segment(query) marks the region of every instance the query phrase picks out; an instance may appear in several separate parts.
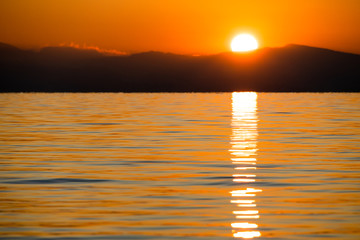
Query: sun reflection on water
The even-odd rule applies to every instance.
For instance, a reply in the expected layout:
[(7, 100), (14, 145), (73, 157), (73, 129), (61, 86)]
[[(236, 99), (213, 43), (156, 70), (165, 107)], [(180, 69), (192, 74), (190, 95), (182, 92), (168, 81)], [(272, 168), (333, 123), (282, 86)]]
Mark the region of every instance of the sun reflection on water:
[(231, 203), (236, 204), (236, 209), (233, 213), (238, 221), (231, 223), (234, 238), (238, 238), (249, 239), (262, 236), (261, 235), (260, 231), (254, 231), (254, 229), (258, 228), (258, 224), (251, 222), (242, 222), (238, 219), (246, 219), (249, 221), (260, 218), (259, 211), (255, 209), (256, 205), (255, 201), (256, 193), (261, 192), (262, 190), (249, 187), (247, 184), (252, 183), (256, 181), (255, 167), (256, 163), (257, 141), (257, 101), (257, 93), (253, 92), (232, 92), (232, 127), (231, 148), (229, 151), (233, 157), (231, 159), (235, 167), (236, 172), (233, 176), (233, 180), (242, 189), (236, 189), (230, 192), (232, 197)]

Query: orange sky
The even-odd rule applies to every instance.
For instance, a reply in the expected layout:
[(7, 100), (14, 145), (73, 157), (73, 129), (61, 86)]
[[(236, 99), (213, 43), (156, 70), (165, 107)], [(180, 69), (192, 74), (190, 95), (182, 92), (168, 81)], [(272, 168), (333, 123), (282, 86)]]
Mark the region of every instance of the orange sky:
[(341, 51), (360, 53), (360, 0), (354, 0), (251, 0), (180, 0), (25, 0), (0, 0), (0, 42), (8, 43), (20, 47), (39, 47), (49, 45), (71, 44), (71, 43), (127, 52), (138, 52), (151, 50), (187, 54), (208, 54), (229, 51), (230, 41), (237, 33), (246, 32), (253, 33), (258, 39), (261, 47), (276, 47), (291, 43), (328, 48)]

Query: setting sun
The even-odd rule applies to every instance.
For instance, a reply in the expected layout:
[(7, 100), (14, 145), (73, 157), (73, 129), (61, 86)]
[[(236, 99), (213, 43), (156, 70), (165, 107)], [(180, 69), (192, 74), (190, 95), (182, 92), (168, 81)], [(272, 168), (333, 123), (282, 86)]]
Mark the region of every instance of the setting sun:
[(249, 34), (240, 34), (233, 38), (231, 44), (231, 50), (234, 52), (245, 52), (255, 50), (258, 48), (258, 43), (255, 37)]

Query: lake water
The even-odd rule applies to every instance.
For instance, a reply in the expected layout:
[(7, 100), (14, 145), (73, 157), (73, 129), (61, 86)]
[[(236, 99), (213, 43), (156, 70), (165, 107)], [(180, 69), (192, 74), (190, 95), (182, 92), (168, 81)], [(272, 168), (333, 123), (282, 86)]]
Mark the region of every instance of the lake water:
[(360, 239), (360, 93), (261, 93), (237, 92), (231, 93), (58, 93), (0, 94), (0, 239), (191, 239), (195, 240), (262, 239)]

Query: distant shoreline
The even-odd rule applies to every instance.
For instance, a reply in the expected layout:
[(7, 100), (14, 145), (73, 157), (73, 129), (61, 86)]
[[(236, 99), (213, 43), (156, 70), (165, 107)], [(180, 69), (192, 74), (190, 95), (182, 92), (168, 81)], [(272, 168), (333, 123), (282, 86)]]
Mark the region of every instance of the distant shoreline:
[(247, 54), (229, 53), (205, 56), (190, 56), (156, 52), (149, 52), (130, 55), (112, 56), (107, 56), (93, 49), (87, 50), (68, 47), (48, 47), (36, 52), (19, 49), (10, 45), (0, 44), (0, 76), (2, 80), (0, 87), (0, 92), (77, 92), (137, 92), (141, 93), (152, 92), (224, 92), (245, 91), (268, 92), (360, 92), (358, 81), (360, 77), (360, 55), (298, 45), (289, 45), (282, 48), (264, 48)]

